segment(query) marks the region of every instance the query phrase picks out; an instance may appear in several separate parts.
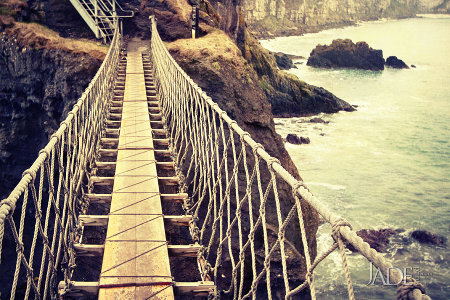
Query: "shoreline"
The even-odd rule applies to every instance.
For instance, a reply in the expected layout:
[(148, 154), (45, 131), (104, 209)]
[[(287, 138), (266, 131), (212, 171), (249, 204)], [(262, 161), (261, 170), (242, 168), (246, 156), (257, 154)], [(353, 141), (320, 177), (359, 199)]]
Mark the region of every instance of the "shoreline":
[(433, 18), (439, 19), (443, 17), (446, 18), (450, 18), (450, 14), (438, 13), (425, 13), (421, 14), (417, 14), (414, 16), (399, 18), (384, 18), (372, 19), (356, 21), (349, 21), (336, 24), (329, 24), (314, 26), (310, 26), (303, 28), (299, 28), (283, 34), (272, 33), (263, 29), (263, 32), (258, 33), (254, 30), (250, 29), (250, 31), (259, 41), (266, 40), (270, 40), (282, 37), (305, 36), (303, 35), (318, 33), (324, 31), (333, 29), (337, 29), (349, 27), (356, 26), (367, 23), (383, 21), (403, 20), (410, 19)]

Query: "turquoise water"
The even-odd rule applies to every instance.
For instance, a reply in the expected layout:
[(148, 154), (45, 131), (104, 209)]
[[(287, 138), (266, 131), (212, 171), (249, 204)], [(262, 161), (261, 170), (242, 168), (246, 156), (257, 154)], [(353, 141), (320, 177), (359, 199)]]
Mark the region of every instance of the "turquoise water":
[[(411, 231), (418, 229), (426, 230), (450, 238), (450, 16), (434, 16), (421, 18), (370, 22), (351, 27), (330, 30), (298, 37), (285, 37), (261, 42), (263, 46), (273, 51), (280, 51), (307, 57), (316, 44), (329, 44), (335, 38), (349, 38), (355, 41), (365, 41), (373, 48), (383, 50), (385, 58), (393, 54), (416, 68), (406, 70), (387, 69), (383, 71), (333, 70), (316, 69), (306, 66), (306, 61), (289, 71), (309, 83), (324, 87), (351, 104), (358, 105), (358, 111), (350, 113), (344, 112), (331, 115), (320, 115), (330, 124), (316, 124), (308, 123), (309, 118), (276, 119), (277, 131), (283, 136), (292, 133), (310, 137), (312, 144), (299, 146), (287, 144), (287, 148), (308, 186), (332, 210), (337, 212), (351, 222), (356, 230), (364, 228), (391, 228), (405, 230), (393, 238), (386, 256), (394, 261), (395, 266), (416, 268), (414, 273), (427, 287), (427, 291), (435, 299), (450, 299), (450, 252), (448, 248), (419, 244), (409, 238)], [(353, 281), (361, 299), (393, 299), (396, 288), (386, 286), (368, 287), (369, 275), (369, 263), (357, 255), (351, 254), (350, 259)], [(335, 254), (318, 269), (316, 281), (323, 298), (345, 299), (345, 292), (339, 257)], [(326, 224), (319, 229), (319, 252), (325, 250), (331, 242)]]

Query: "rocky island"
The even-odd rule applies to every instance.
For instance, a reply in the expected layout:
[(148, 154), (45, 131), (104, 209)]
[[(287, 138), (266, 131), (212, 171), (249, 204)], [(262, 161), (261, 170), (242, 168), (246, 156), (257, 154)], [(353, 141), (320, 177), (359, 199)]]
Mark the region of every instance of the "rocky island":
[(338, 39), (333, 41), (330, 45), (317, 45), (315, 49), (313, 49), (308, 59), (307, 64), (309, 66), (324, 68), (352, 68), (378, 71), (384, 69), (385, 62), (382, 50), (376, 50), (372, 48), (365, 42), (360, 42), (354, 43), (349, 39)]

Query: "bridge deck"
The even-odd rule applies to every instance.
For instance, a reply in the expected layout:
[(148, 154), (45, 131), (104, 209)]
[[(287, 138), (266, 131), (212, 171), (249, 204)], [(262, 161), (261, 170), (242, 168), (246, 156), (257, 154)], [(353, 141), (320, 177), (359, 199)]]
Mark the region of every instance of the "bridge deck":
[(142, 57), (143, 48), (136, 43), (130, 42), (128, 49), (125, 87), (117, 161), (107, 233), (100, 283), (99, 299), (145, 299), (153, 295), (161, 299), (173, 299), (172, 279), (170, 270), (168, 250), (165, 233), (153, 142), (147, 100)]

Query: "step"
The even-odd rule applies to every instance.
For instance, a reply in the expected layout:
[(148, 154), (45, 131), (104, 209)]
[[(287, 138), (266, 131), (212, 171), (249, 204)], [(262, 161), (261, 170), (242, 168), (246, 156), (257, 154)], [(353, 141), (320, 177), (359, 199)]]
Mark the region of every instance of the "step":
[(173, 153), (169, 150), (153, 150), (156, 152), (154, 153), (165, 157), (170, 157), (172, 154)]
[(117, 156), (118, 150), (116, 149), (99, 149), (99, 152), (98, 152), (101, 156), (112, 157)]
[[(192, 244), (190, 245), (167, 245), (168, 251), (170, 257), (197, 257), (198, 252), (202, 250), (202, 246), (197, 244), (197, 245)], [(72, 245), (75, 251), (75, 255), (81, 257), (90, 257), (103, 256), (105, 245), (103, 244), (81, 244), (77, 243)]]
[(150, 113), (155, 114), (160, 114), (161, 111), (159, 107), (149, 107), (148, 109)]
[[(100, 194), (90, 193), (84, 195), (89, 201), (97, 203), (110, 203), (112, 199), (112, 194)], [(162, 201), (169, 202), (184, 202), (187, 198), (188, 200), (188, 194), (186, 193), (178, 193), (174, 194), (161, 194), (160, 196)]]
[(105, 177), (95, 176), (91, 176), (89, 179), (89, 181), (96, 185), (106, 186), (113, 185), (114, 183), (114, 177)]
[(170, 140), (166, 138), (164, 139), (153, 139), (153, 143), (156, 145), (163, 146), (168, 146), (170, 141)]
[(118, 145), (119, 139), (120, 138), (101, 138), (101, 143), (104, 145), (110, 145), (115, 146), (113, 145)]
[[(68, 290), (65, 290), (65, 282), (61, 281), (58, 286), (59, 295), (60, 294), (64, 293), (64, 297), (81, 297), (94, 296), (98, 295), (99, 287), (99, 282), (70, 281), (70, 286)], [(208, 296), (215, 288), (214, 282), (210, 281), (199, 281), (197, 282), (174, 282), (174, 290), (176, 295), (193, 296)]]
[(120, 133), (120, 129), (118, 128), (105, 128), (106, 135), (107, 134), (111, 134), (118, 135)]
[[(109, 215), (79, 215), (79, 221), (82, 226), (87, 226), (96, 227), (107, 226), (109, 219)], [(189, 226), (189, 223), (192, 219), (192, 215), (164, 215), (163, 217), (165, 222), (172, 225), (179, 226)]]
[(164, 185), (171, 186), (179, 185), (179, 178), (177, 177), (158, 177), (158, 181), (162, 184)]
[[(106, 162), (96, 161), (95, 164), (98, 169), (114, 170), (116, 166), (116, 162)], [(174, 163), (172, 162), (156, 162), (156, 166), (162, 169), (169, 170), (173, 170), (174, 168)]]

